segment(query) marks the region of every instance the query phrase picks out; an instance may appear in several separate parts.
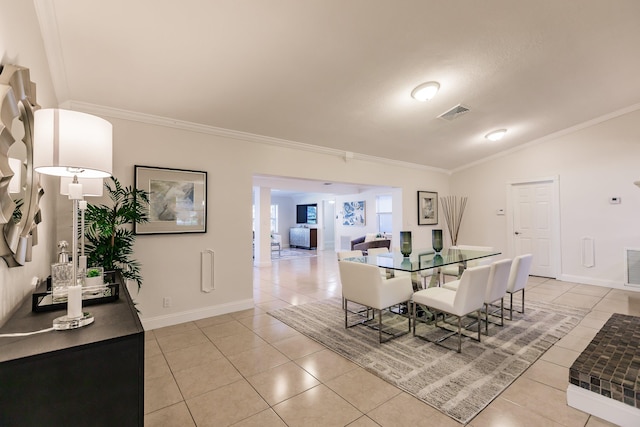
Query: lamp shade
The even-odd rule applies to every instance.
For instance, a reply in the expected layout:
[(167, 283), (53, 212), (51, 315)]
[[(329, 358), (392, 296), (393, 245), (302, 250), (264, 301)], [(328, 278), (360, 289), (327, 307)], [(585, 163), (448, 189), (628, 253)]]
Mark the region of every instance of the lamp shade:
[(96, 178), (110, 177), (112, 170), (112, 125), (107, 121), (99, 117), (75, 111), (56, 109), (39, 109), (34, 114), (34, 168), (38, 173), (57, 176)]
[[(100, 179), (78, 178), (78, 182), (82, 185), (82, 195), (92, 197), (101, 197), (103, 194), (104, 180)], [(73, 178), (69, 177), (60, 177), (60, 194), (68, 196), (69, 194), (69, 184), (73, 183)]]

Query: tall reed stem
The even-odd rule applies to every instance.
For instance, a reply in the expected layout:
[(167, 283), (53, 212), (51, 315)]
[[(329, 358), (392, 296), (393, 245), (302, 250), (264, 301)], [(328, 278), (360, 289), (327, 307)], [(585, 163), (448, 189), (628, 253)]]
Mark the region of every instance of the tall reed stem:
[(440, 198), (442, 204), (447, 227), (453, 247), (457, 245), (458, 236), (464, 212), (466, 207), (467, 197), (448, 196)]

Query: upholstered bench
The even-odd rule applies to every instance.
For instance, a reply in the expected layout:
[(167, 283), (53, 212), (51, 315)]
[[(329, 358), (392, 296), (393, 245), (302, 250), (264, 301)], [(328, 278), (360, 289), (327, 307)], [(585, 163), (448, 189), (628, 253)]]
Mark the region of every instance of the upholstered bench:
[(626, 315), (615, 313), (609, 319), (571, 366), (569, 373), (569, 386), (567, 390), (567, 401), (570, 406), (622, 426), (640, 426), (640, 317)]

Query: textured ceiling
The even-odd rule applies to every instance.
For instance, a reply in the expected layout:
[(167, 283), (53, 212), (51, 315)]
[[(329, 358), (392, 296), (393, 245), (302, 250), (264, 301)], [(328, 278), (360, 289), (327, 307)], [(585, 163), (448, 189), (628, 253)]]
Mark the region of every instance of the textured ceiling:
[[(192, 0), (170, 1), (144, 0), (35, 0), (60, 103), (71, 101), (130, 111), (451, 170), (621, 110), (637, 107), (640, 100), (640, 0), (535, 0), (434, 1), (428, 0)], [(431, 79), (441, 83), (441, 91), (431, 102), (421, 103), (410, 98), (412, 88)], [(461, 102), (472, 109), (452, 122), (436, 117)], [(496, 128), (509, 128), (506, 138), (497, 143), (488, 142), (483, 135)]]

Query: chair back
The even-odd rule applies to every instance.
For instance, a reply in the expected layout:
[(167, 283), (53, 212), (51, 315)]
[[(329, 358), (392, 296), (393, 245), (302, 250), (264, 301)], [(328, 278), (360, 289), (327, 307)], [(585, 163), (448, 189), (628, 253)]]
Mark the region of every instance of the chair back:
[(459, 285), (455, 297), (453, 305), (456, 313), (451, 313), (457, 315), (462, 314), (466, 314), (481, 308), (484, 304), (484, 299), (487, 287), (490, 269), (490, 266), (477, 266), (466, 269), (461, 276)]
[(380, 300), (380, 289), (382, 285), (382, 279), (377, 266), (355, 262), (347, 262), (343, 261), (338, 263), (342, 288), (342, 294), (345, 299), (372, 307), (378, 307)]
[(524, 254), (514, 258), (511, 269), (507, 287), (507, 292), (512, 293), (516, 292), (522, 289), (526, 286), (532, 263), (533, 254)]
[(345, 259), (345, 258), (362, 257), (363, 255), (361, 250), (353, 250), (349, 251), (342, 251), (337, 253), (338, 260), (341, 261)]
[(512, 264), (512, 259), (505, 259), (491, 263), (488, 284), (485, 296), (485, 303), (488, 304), (503, 298), (506, 293)]
[(274, 233), (271, 235), (271, 239), (272, 243), (282, 244), (282, 236), (279, 234)]
[(386, 247), (382, 247), (378, 248), (371, 248), (367, 250), (367, 255), (370, 256), (376, 256), (383, 253), (389, 253), (389, 249)]

